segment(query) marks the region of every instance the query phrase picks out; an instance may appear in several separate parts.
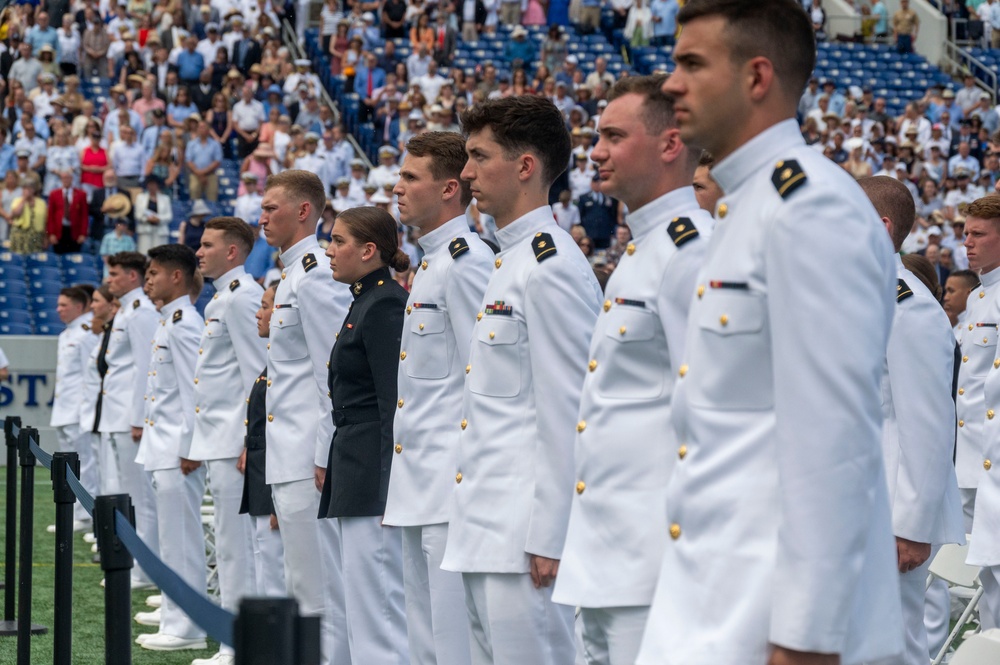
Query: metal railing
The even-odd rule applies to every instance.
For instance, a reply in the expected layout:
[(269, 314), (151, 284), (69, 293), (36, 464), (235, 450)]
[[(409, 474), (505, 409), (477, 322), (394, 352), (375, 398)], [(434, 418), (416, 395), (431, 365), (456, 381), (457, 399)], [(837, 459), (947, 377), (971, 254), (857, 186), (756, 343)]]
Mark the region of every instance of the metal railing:
[[(281, 23), (282, 40), (293, 58), (304, 58), (308, 57), (293, 26), (285, 19)], [(333, 112), (335, 122), (340, 122), (341, 112), (324, 86), (320, 86), (320, 96), (321, 102), (329, 107)], [(363, 160), (370, 171), (374, 166), (353, 135), (347, 133), (345, 137), (353, 147), (356, 158)]]
[(942, 63), (949, 74), (956, 75), (966, 70), (972, 73), (975, 77), (977, 86), (988, 93), (994, 102), (997, 96), (998, 84), (998, 78), (996, 72), (988, 65), (974, 56), (968, 51), (962, 48), (953, 41), (949, 41), (944, 44), (944, 53), (942, 57)]

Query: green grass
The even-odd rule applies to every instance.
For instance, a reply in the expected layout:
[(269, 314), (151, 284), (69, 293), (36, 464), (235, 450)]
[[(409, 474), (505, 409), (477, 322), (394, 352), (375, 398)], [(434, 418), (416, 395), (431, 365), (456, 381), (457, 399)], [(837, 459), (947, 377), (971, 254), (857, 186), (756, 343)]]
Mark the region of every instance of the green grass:
[[(46, 527), (54, 522), (55, 511), (48, 472), (40, 466), (36, 472), (36, 482), (34, 520), (33, 583), (32, 622), (48, 626), (48, 634), (32, 637), (31, 662), (37, 664), (51, 663), (53, 652), (54, 562), (55, 536), (46, 532)], [(82, 665), (99, 665), (104, 662), (104, 590), (99, 584), (104, 575), (99, 565), (92, 562), (91, 546), (82, 540), (82, 533), (74, 537), (73, 604), (73, 632), (72, 663)], [(137, 664), (164, 665), (189, 665), (192, 659), (209, 657), (218, 649), (218, 643), (209, 640), (209, 650), (166, 653), (146, 650), (137, 645), (132, 645), (133, 662)], [(17, 644), (16, 637), (0, 637), (0, 663), (16, 663)], [(153, 592), (141, 591), (132, 593), (132, 613), (151, 610), (145, 604), (145, 598)], [(5, 557), (5, 516), (0, 517), (0, 561)], [(6, 469), (1, 469), (0, 476), (0, 506), (4, 505)], [(141, 626), (133, 622), (133, 638), (144, 632), (154, 632), (155, 628)], [(0, 602), (0, 619), (4, 607)], [(8, 591), (0, 589), (0, 596)]]

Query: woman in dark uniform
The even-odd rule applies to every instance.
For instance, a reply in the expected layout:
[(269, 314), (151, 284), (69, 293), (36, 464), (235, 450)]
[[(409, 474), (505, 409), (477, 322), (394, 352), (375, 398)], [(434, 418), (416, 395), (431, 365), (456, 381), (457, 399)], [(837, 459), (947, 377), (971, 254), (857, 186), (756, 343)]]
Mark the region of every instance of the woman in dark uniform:
[[(250, 515), (253, 528), (253, 545), (256, 586), (255, 593), (260, 596), (283, 596), (287, 593), (284, 578), (283, 549), (270, 490), (265, 480), (266, 372), (266, 366), (253, 384), (247, 403), (245, 449), (239, 468), (244, 474), (243, 496), (240, 513)], [(269, 337), (270, 323), (276, 288), (274, 284), (261, 295), (261, 305), (256, 314), (258, 335), (264, 338)]]
[(320, 517), (338, 518), (340, 527), (344, 590), (352, 662), (382, 665), (406, 665), (409, 661), (403, 591), (401, 534), (398, 529), (380, 525), (385, 506), (393, 451), (393, 420), (397, 405), (397, 370), (407, 292), (395, 282), (389, 270), (406, 271), (410, 260), (399, 247), (395, 221), (386, 211), (371, 206), (349, 209), (336, 216), (327, 253), (335, 280), (349, 285), (354, 301), (336, 339), (330, 358), (329, 383), (335, 427), (320, 504)]

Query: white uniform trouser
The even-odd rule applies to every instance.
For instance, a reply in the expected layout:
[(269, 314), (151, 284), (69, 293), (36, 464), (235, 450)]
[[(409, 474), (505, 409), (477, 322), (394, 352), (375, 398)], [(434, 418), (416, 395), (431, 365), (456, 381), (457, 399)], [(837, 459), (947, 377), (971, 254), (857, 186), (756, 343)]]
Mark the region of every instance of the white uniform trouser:
[(967, 534), (972, 534), (972, 525), (974, 514), (974, 510), (976, 498), (976, 488), (960, 488), (960, 494), (962, 502), (965, 529)]
[[(115, 461), (118, 472), (118, 485), (121, 492), (129, 495), (134, 509), (137, 534), (154, 554), (160, 555), (157, 507), (150, 478), (142, 466), (134, 461), (140, 445), (132, 440), (131, 432), (102, 433), (102, 446)], [(137, 563), (132, 573), (133, 581), (149, 582), (148, 578)]]
[(447, 539), (448, 525), (446, 524), (402, 527), (405, 599), (410, 655), (412, 665), (467, 665), (471, 662), (468, 621), (464, 605), (465, 592), (461, 574), (440, 569)]
[(253, 543), (255, 595), (269, 597), (286, 597), (287, 589), (284, 572), (284, 554), (280, 532), (276, 529), (270, 529), (270, 516), (250, 516), (253, 525), (254, 539)]
[[(56, 427), (60, 452), (73, 452), (77, 453), (80, 465), (80, 481), (83, 486), (92, 496), (96, 496), (99, 485), (97, 465), (92, 444), (92, 435), (81, 428), (79, 424), (73, 424)], [(74, 520), (81, 521), (91, 521), (91, 517), (80, 502), (76, 501), (74, 505)]]
[[(254, 586), (254, 568), (252, 564), (253, 538), (249, 517), (239, 513), (242, 500), (243, 476), (236, 468), (238, 458), (207, 460), (207, 483), (215, 506), (214, 519), (216, 558), (219, 581), (220, 603), (223, 608), (236, 613), (242, 597), (249, 595)], [(220, 653), (235, 653), (231, 647), (222, 644)]]
[(322, 623), (322, 665), (343, 665), (351, 662), (347, 634), (342, 579), (339, 524), (336, 520), (318, 519), (320, 496), (313, 479), (271, 484), (271, 490), (284, 552), (284, 570), (287, 592), (298, 601), (302, 615), (320, 616)]
[(99, 476), (99, 495), (108, 495), (122, 493), (121, 482), (121, 475), (115, 447), (109, 435), (96, 434), (97, 440), (97, 463), (100, 469)]
[(979, 611), (981, 628), (987, 630), (1000, 627), (1000, 566), (984, 566), (979, 575), (983, 590), (983, 594), (978, 607)]
[(952, 601), (947, 582), (936, 577), (930, 587), (926, 590), (924, 622), (927, 633), (928, 653), (931, 659), (935, 658), (945, 643), (950, 629), (950, 620), (952, 613)]
[(904, 647), (902, 665), (927, 665), (929, 649), (928, 642), (928, 635), (925, 623), (926, 604), (925, 599), (926, 582), (930, 565), (940, 546), (934, 546), (927, 561), (917, 568), (899, 575), (904, 633)]
[(362, 665), (373, 662), (382, 665), (407, 665), (409, 661), (403, 584), (402, 541), (400, 528), (380, 525), (381, 517), (339, 517), (342, 535), (341, 542), (348, 636), (352, 663)]
[(588, 665), (633, 665), (637, 657), (649, 612), (649, 605), (629, 607), (597, 608), (582, 608), (580, 614), (583, 630), (583, 642), (585, 661)]
[(574, 608), (551, 602), (552, 586), (535, 590), (529, 573), (463, 573), (467, 607), (471, 629), (471, 643), (472, 661), (473, 665), (572, 665), (575, 659), (574, 620)]
[[(205, 470), (203, 466), (185, 476), (179, 468), (159, 470), (148, 472), (153, 484), (159, 518), (160, 556), (163, 562), (173, 570), (191, 587), (204, 593), (206, 586), (206, 564), (205, 543), (200, 511), (205, 485)], [(191, 620), (169, 596), (164, 594), (162, 600), (159, 633), (188, 639), (205, 637), (205, 632)]]

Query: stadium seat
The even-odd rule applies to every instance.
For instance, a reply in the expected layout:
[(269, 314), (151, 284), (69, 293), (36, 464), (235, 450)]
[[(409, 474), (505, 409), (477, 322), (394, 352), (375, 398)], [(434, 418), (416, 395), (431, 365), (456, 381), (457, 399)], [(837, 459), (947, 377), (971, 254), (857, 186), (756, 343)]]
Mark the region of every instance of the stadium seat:
[(65, 281), (70, 284), (89, 283), (100, 283), (101, 279), (100, 271), (92, 265), (82, 265), (78, 266), (68, 267), (65, 271)]
[(7, 251), (2, 251), (0, 254), (0, 265), (14, 265), (24, 267), (26, 264), (25, 256)]
[(23, 266), (11, 263), (0, 263), (0, 280), (24, 280), (26, 276), (26, 272)]
[(41, 323), (55, 323), (60, 321), (57, 311), (53, 309), (48, 309), (44, 310), (34, 310), (31, 314), (33, 321), (36, 326)]
[(55, 295), (33, 295), (28, 298), (28, 305), (33, 311), (50, 310), (54, 310), (56, 309), (58, 297)]
[(22, 310), (0, 310), (0, 323), (8, 324), (12, 323), (30, 325), (32, 318), (30, 313)]
[(50, 265), (44, 264), (29, 264), (27, 271), (28, 278), (32, 280), (41, 280), (57, 282), (61, 282), (62, 276), (59, 266), (55, 264)]
[(46, 279), (33, 279), (28, 282), (28, 290), (32, 296), (52, 296), (57, 297), (60, 291), (63, 287), (61, 281), (54, 281)]
[(36, 325), (35, 330), (36, 334), (43, 335), (58, 335), (65, 329), (65, 325), (60, 322), (56, 323), (47, 323), (39, 325)]
[(0, 310), (27, 310), (29, 302), (27, 296), (23, 295), (9, 295), (5, 293), (0, 293)]
[(8, 295), (16, 295), (27, 296), (28, 292), (27, 283), (22, 279), (6, 279), (0, 276), (0, 293)]
[(32, 329), (30, 325), (23, 323), (6, 323), (0, 322), (0, 335), (28, 335), (32, 334)]

